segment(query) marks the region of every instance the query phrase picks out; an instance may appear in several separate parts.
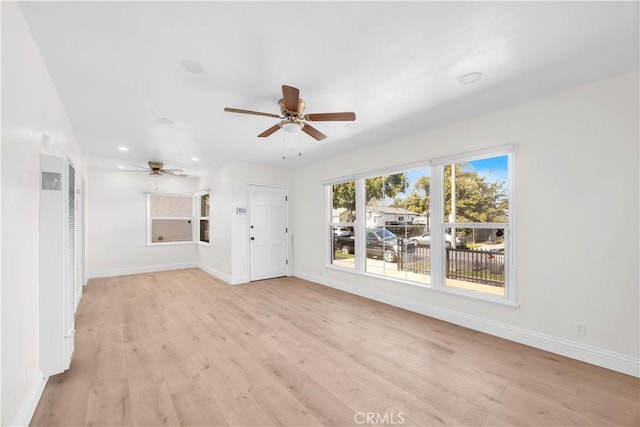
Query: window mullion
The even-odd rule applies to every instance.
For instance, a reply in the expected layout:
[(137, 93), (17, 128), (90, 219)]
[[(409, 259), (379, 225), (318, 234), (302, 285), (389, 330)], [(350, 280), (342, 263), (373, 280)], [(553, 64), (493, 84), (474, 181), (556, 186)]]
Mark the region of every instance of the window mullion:
[(430, 198), (431, 207), (430, 211), (431, 221), (431, 227), (430, 231), (431, 235), (430, 253), (431, 285), (437, 288), (444, 288), (445, 253), (444, 234), (444, 181), (443, 166), (436, 166), (431, 169)]
[(366, 256), (366, 245), (365, 241), (366, 235), (366, 190), (365, 179), (358, 179), (355, 181), (356, 191), (356, 212), (358, 212), (358, 216), (355, 221), (354, 228), (356, 238), (354, 243), (355, 249), (355, 263), (356, 271), (361, 272), (365, 272)]

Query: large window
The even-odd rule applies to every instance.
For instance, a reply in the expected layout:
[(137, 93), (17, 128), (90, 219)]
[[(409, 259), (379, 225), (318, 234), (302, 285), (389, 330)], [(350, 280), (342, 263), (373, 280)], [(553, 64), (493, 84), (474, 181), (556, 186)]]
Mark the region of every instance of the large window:
[[(350, 181), (327, 184), (331, 202), (330, 238), (331, 242), (331, 264), (352, 269), (360, 273), (372, 274), (426, 286), (444, 291), (515, 303), (515, 287), (513, 277), (514, 241), (512, 230), (513, 214), (510, 210), (513, 194), (511, 145), (439, 159), (382, 174), (359, 176)], [(362, 224), (355, 221), (355, 210), (363, 212)]]
[(192, 195), (159, 194), (156, 193), (152, 194), (147, 194), (148, 231), (147, 244), (159, 244), (189, 242), (193, 242), (193, 199)]

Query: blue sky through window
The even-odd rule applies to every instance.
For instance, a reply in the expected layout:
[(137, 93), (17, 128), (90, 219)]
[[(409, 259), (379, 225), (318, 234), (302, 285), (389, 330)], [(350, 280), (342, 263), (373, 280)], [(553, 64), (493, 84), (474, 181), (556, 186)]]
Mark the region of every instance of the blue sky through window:
[(480, 175), (486, 177), (487, 181), (494, 182), (502, 181), (506, 182), (508, 178), (508, 155), (493, 157), (484, 159), (476, 160), (468, 162)]
[[(470, 161), (466, 163), (475, 170), (489, 182), (502, 182), (506, 183), (508, 180), (508, 156), (506, 155), (493, 157)], [(401, 198), (407, 196), (413, 192), (415, 188), (415, 184), (420, 177), (425, 176), (430, 176), (430, 169), (427, 168), (407, 172), (407, 188), (406, 193), (400, 193), (395, 196)]]

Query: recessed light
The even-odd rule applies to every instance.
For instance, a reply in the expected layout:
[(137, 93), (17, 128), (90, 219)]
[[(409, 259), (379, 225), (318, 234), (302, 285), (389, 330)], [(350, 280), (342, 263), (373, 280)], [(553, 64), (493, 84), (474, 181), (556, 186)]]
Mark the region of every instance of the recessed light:
[(469, 84), (474, 83), (481, 79), (482, 75), (480, 72), (472, 72), (463, 75), (459, 77), (458, 81), (462, 84)]
[(180, 62), (180, 66), (184, 69), (189, 72), (198, 74), (203, 72), (203, 68), (202, 64), (197, 61), (193, 60), (183, 60), (181, 61)]
[(192, 157), (191, 160), (194, 161), (198, 161), (201, 160), (197, 157)]
[(125, 169), (125, 167), (121, 165), (116, 167), (118, 168), (116, 169), (122, 169), (120, 170)]
[(156, 120), (159, 122), (165, 124), (173, 124), (174, 122), (170, 119), (166, 117), (161, 117)]
[(129, 151), (129, 148), (124, 146), (118, 146), (118, 150), (123, 151)]

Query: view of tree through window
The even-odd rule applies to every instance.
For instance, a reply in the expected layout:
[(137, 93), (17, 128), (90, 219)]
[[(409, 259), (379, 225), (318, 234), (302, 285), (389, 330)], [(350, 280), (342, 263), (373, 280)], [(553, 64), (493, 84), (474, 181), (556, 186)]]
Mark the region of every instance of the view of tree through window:
[(508, 156), (504, 155), (444, 166), (444, 225), (450, 240), (455, 236), (459, 244), (447, 246), (447, 259), (445, 271), (445, 286), (473, 290), (494, 295), (505, 296), (505, 247), (509, 230), (508, 183)]

